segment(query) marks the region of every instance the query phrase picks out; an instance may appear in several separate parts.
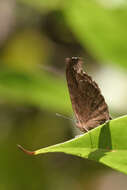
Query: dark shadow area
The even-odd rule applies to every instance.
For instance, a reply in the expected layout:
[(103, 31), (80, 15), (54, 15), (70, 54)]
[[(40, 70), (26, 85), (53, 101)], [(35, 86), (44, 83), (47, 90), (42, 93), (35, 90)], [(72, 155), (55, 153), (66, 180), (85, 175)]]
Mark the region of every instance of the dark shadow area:
[(99, 138), (98, 148), (100, 149), (104, 149), (111, 150), (112, 149), (112, 145), (111, 136), (109, 125), (110, 127), (110, 122), (106, 123), (101, 129), (101, 130)]
[(107, 152), (113, 149), (112, 148), (111, 134), (109, 126), (110, 126), (110, 121), (104, 125), (101, 129), (99, 139), (98, 146), (98, 150), (95, 151), (89, 154), (88, 159), (93, 160), (99, 161), (99, 159), (103, 157), (105, 154)]

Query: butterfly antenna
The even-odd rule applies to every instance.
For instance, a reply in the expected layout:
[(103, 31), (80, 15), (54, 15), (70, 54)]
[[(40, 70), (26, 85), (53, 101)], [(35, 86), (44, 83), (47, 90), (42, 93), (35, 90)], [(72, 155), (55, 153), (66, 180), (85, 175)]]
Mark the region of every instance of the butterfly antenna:
[(73, 121), (73, 119), (63, 115), (58, 113), (56, 113), (56, 116), (63, 117), (61, 118), (67, 119)]

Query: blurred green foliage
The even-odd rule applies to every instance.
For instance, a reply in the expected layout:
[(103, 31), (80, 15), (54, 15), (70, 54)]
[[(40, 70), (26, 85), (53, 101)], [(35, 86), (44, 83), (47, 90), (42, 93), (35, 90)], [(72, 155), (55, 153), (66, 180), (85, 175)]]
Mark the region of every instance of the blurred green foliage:
[[(111, 64), (116, 64), (121, 66), (125, 68), (127, 67), (126, 61), (127, 57), (126, 53), (127, 49), (126, 44), (127, 38), (126, 34), (127, 28), (126, 24), (127, 12), (127, 5), (125, 1), (121, 2), (113, 1), (106, 3), (100, 0), (101, 1), (92, 0), (88, 1), (76, 0), (66, 1), (60, 7), (64, 13), (67, 21), (82, 45), (88, 48), (92, 55), (96, 57), (96, 59), (101, 60), (101, 63), (108, 61)], [(60, 3), (58, 0), (52, 3), (49, 1), (34, 1), (36, 0), (31, 1), (21, 0), (22, 1), (38, 7), (42, 7), (42, 11), (45, 6), (49, 7), (53, 9), (57, 7)]]
[[(125, 1), (109, 1), (97, 0), (82, 1), (78, 0), (63, 1), (57, 0), (52, 1), (50, 0), (45, 1), (39, 0), (19, 0), (15, 1), (5, 0), (0, 2), (0, 60), (0, 147), (2, 151), (0, 159), (0, 189), (18, 190), (23, 189), (35, 189), (60, 190), (71, 189), (76, 190), (93, 189), (98, 190), (101, 183), (104, 185), (103, 175), (107, 175), (111, 171), (102, 165), (73, 156), (61, 154), (46, 155), (34, 158), (25, 155), (17, 149), (16, 144), (21, 144), (31, 149), (35, 149), (62, 142), (72, 138), (77, 132), (70, 122), (55, 116), (56, 112), (67, 115), (72, 115), (72, 110), (65, 79), (65, 67), (64, 58), (72, 56), (80, 56), (84, 57), (86, 70), (92, 73), (98, 73), (99, 68), (105, 65), (120, 67), (126, 70), (127, 66), (126, 59), (126, 44), (127, 39), (126, 34), (126, 11), (127, 7)], [(106, 185), (106, 188), (115, 189), (110, 182), (110, 187)], [(103, 71), (101, 81), (106, 76)], [(112, 172), (109, 180), (112, 181)]]
[(55, 1), (49, 0), (43, 0), (45, 1), (37, 0), (18, 0), (16, 1), (22, 2), (35, 8), (40, 11), (44, 11), (44, 12), (54, 9), (59, 8), (60, 2), (60, 0), (53, 0)]
[(43, 37), (39, 31), (32, 29), (28, 29), (21, 31), (14, 35), (14, 37), (12, 37), (6, 46), (3, 50), (2, 55), (2, 60), (5, 62), (3, 63), (15, 69), (20, 70), (29, 71), (33, 71), (37, 72), (38, 67), (39, 63), (41, 66), (41, 63), (45, 64), (45, 63), (48, 59), (45, 58), (50, 54), (51, 50), (51, 46), (49, 41)]
[(35, 74), (36, 73), (31, 73), (19, 72), (12, 70), (3, 69), (0, 73), (0, 94), (1, 98), (5, 99), (6, 97), (6, 101), (16, 102), (19, 103), (21, 102), (25, 104), (29, 104), (45, 109), (52, 111), (50, 110), (56, 110), (59, 112), (63, 112), (69, 114), (70, 111), (72, 111), (71, 106), (69, 102), (69, 97), (67, 87), (64, 81), (56, 78), (44, 72)]
[[(85, 1), (79, 0), (75, 0), (71, 1), (67, 1), (67, 5), (65, 9), (65, 14), (67, 18), (67, 22), (69, 22), (71, 27), (74, 31), (81, 44), (85, 47), (87, 47), (93, 56), (94, 56), (99, 60), (101, 60), (101, 63), (109, 62), (111, 64), (116, 64), (122, 66), (123, 68), (127, 68), (127, 53), (126, 55), (127, 49), (126, 43), (127, 41), (127, 34), (126, 36), (127, 28), (126, 22), (127, 14), (127, 8), (126, 4), (121, 7), (122, 6), (116, 7), (106, 7), (106, 6), (106, 2), (105, 5), (101, 4), (101, 0), (100, 2), (95, 0)], [(107, 1), (107, 6), (110, 5), (109, 1), (108, 3)]]

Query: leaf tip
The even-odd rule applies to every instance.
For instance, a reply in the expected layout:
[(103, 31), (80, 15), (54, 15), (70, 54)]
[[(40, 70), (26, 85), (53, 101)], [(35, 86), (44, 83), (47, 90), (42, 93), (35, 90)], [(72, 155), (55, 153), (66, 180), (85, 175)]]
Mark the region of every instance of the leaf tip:
[(31, 155), (35, 155), (35, 151), (31, 151), (24, 149), (21, 145), (17, 144), (18, 148), (24, 152), (26, 154)]

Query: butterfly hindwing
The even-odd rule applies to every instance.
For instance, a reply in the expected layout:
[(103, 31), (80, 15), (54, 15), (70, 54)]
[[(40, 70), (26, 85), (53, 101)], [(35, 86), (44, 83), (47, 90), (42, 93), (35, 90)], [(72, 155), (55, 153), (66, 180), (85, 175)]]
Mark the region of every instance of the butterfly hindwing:
[(68, 86), (69, 91), (72, 104), (72, 107), (76, 117), (77, 121), (77, 127), (79, 127), (82, 131), (86, 131), (91, 129), (94, 128), (110, 119), (108, 108), (108, 107), (102, 94), (96, 82), (92, 80), (92, 79), (88, 74), (83, 71), (82, 67), (83, 61), (79, 58), (68, 58), (66, 62), (67, 62), (66, 71), (66, 75)]

